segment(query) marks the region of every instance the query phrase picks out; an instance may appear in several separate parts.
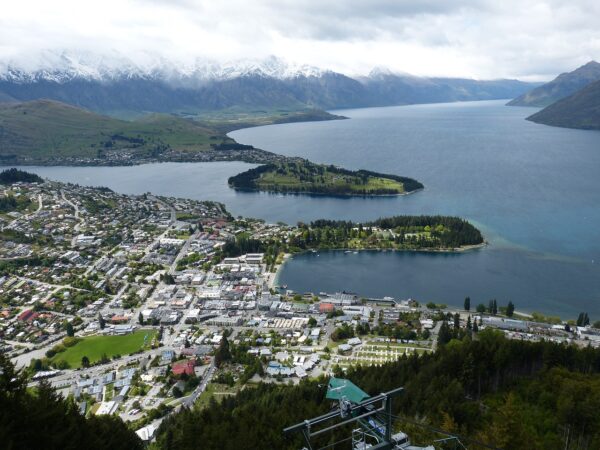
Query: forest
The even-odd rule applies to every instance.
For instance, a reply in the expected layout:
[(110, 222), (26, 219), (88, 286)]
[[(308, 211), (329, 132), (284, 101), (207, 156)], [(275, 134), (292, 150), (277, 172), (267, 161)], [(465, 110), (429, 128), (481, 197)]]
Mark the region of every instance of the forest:
[(34, 182), (43, 182), (42, 178), (35, 174), (20, 170), (15, 168), (11, 168), (0, 172), (0, 184), (9, 185), (19, 182), (25, 182), (29, 183)]
[(54, 449), (67, 450), (77, 450), (81, 449), (94, 450), (112, 449), (117, 450), (134, 450), (143, 448), (142, 443), (134, 432), (130, 430), (118, 417), (106, 416), (93, 416), (87, 419), (80, 414), (77, 406), (72, 399), (64, 399), (45, 383), (34, 389), (28, 389), (25, 373), (16, 371), (13, 365), (4, 355), (0, 354), (0, 448), (8, 450)]
[[(406, 389), (395, 401), (396, 428), (408, 432), (413, 443), (426, 444), (444, 436), (433, 431), (432, 427), (460, 437), (461, 441), (470, 449), (484, 448), (479, 443), (506, 449), (600, 449), (600, 417), (597, 413), (600, 407), (600, 350), (552, 343), (509, 340), (500, 332), (487, 330), (471, 336), (465, 333), (461, 340), (453, 339), (431, 354), (405, 356), (396, 362), (379, 367), (358, 367), (338, 376), (344, 376), (372, 395), (402, 386)], [(288, 449), (299, 449), (303, 444), (299, 437), (286, 438), (282, 432), (283, 428), (328, 411), (332, 405), (324, 399), (326, 379), (302, 382), (296, 386), (261, 384), (202, 409), (186, 410), (165, 420), (159, 430), (153, 449)], [(349, 434), (349, 428), (344, 434), (330, 435), (317, 443), (317, 449)]]
[(414, 249), (448, 249), (471, 245), (479, 245), (485, 242), (480, 231), (467, 221), (456, 217), (436, 216), (396, 216), (362, 224), (346, 221), (318, 220), (307, 224), (299, 224), (300, 235), (290, 240), (290, 246), (296, 246), (302, 249), (319, 248), (375, 248)]

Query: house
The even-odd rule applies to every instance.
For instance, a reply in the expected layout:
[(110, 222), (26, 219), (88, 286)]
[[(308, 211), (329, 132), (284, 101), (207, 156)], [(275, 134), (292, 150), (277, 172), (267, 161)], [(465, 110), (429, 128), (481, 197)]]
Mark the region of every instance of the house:
[(164, 350), (163, 352), (162, 350), (160, 364), (166, 364), (171, 363), (175, 356), (175, 354), (173, 350)]
[(351, 352), (352, 350), (352, 346), (348, 344), (342, 344), (338, 346), (338, 350), (340, 353), (344, 353)]
[(114, 324), (123, 324), (128, 322), (129, 321), (129, 317), (122, 315), (115, 315), (109, 320)]
[(32, 321), (37, 317), (37, 313), (36, 313), (31, 309), (23, 312), (18, 316), (18, 320), (21, 321)]
[(102, 402), (99, 407), (95, 414), (98, 415), (109, 415), (113, 414), (117, 410), (118, 404), (117, 402), (113, 401), (109, 401), (107, 402)]
[(326, 314), (334, 311), (335, 308), (334, 307), (333, 303), (325, 302), (323, 302), (319, 304), (319, 313), (324, 314)]
[(114, 325), (112, 329), (112, 334), (117, 335), (124, 335), (133, 333), (136, 327), (136, 326), (129, 324), (121, 324), (117, 325)]
[(150, 424), (140, 429), (139, 429), (135, 432), (142, 441), (150, 441), (153, 437), (157, 429), (157, 427), (152, 424)]
[(353, 346), (353, 347), (361, 344), (362, 342), (360, 338), (356, 337), (349, 339), (347, 343), (349, 344), (347, 345)]
[(184, 373), (189, 376), (194, 375), (194, 368), (196, 364), (196, 359), (191, 359), (189, 360), (185, 360), (176, 362), (172, 364), (171, 369), (173, 374), (178, 376), (184, 374)]

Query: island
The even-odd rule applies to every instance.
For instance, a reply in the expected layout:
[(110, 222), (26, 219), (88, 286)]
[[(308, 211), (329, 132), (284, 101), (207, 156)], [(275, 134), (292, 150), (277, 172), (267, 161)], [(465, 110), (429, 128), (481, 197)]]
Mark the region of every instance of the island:
[(231, 187), (238, 190), (253, 191), (261, 191), (279, 193), (362, 196), (400, 195), (411, 193), (424, 187), (421, 183), (413, 179), (396, 175), (382, 174), (365, 170), (352, 171), (331, 165), (316, 164), (302, 159), (278, 162), (262, 165), (229, 178), (228, 182)]

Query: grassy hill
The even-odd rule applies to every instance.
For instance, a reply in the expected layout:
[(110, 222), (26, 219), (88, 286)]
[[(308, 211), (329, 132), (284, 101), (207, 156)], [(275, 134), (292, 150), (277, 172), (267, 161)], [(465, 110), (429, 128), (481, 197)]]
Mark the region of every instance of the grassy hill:
[(568, 97), (589, 84), (594, 82), (600, 79), (600, 63), (591, 60), (590, 62), (571, 72), (561, 74), (556, 78), (550, 82), (531, 90), (509, 102), (508, 106), (522, 106), (545, 107), (561, 99)]
[(48, 100), (37, 100), (29, 102), (0, 105), (0, 158), (13, 162), (46, 162), (63, 158), (108, 158), (113, 154), (124, 151), (134, 156), (156, 155), (170, 150), (187, 151), (201, 151), (211, 149), (210, 144), (231, 140), (223, 135), (197, 122), (168, 115), (156, 114), (133, 121), (124, 121), (101, 115), (62, 103)]
[(555, 103), (532, 115), (527, 119), (534, 122), (547, 125), (571, 128), (600, 130), (600, 81), (596, 81), (570, 96)]
[(381, 174), (364, 170), (352, 171), (332, 166), (316, 164), (305, 160), (292, 162), (264, 165), (244, 172), (229, 179), (230, 186), (242, 190), (257, 190), (270, 192), (319, 194), (330, 195), (399, 195), (423, 188), (422, 184), (413, 179), (393, 175)]

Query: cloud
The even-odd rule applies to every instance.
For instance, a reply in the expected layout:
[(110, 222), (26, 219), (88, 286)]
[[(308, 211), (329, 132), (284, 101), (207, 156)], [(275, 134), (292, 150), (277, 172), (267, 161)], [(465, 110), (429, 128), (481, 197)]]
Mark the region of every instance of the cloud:
[(422, 75), (466, 76), (480, 78), (512, 77), (530, 79), (547, 79), (600, 56), (600, 2), (588, 0), (451, 0), (135, 0), (76, 1), (72, 0), (21, 0), (5, 4), (0, 19), (0, 59), (17, 59), (33, 66), (41, 64), (40, 50), (74, 50), (103, 54), (117, 51), (141, 63), (151, 54), (184, 63), (200, 57), (228, 60), (240, 58), (259, 58), (273, 54), (291, 60), (355, 74), (367, 73), (373, 66), (386, 66), (392, 69)]

